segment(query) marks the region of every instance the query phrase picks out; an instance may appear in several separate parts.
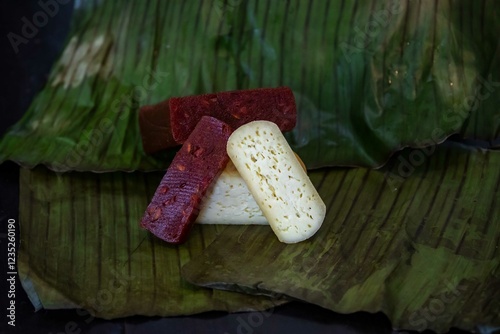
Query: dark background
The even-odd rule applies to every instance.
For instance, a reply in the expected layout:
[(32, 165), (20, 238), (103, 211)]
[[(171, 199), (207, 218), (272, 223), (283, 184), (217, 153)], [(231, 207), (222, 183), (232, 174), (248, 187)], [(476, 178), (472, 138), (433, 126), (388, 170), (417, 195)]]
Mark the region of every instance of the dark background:
[[(19, 229), (18, 219), (19, 197), (19, 166), (12, 162), (6, 162), (0, 165), (0, 253), (2, 266), (0, 275), (1, 285), (1, 324), (0, 333), (155, 333), (239, 333), (243, 334), (268, 333), (389, 333), (393, 331), (386, 315), (361, 312), (349, 315), (341, 315), (310, 304), (295, 302), (276, 308), (270, 317), (265, 319), (262, 325), (257, 328), (246, 327), (240, 322), (249, 319), (249, 313), (229, 314), (222, 312), (210, 312), (193, 316), (164, 318), (137, 316), (107, 321), (100, 319), (89, 320), (88, 316), (79, 316), (75, 310), (43, 310), (36, 312), (18, 280), (16, 284), (16, 328), (7, 326), (7, 284), (6, 280), (7, 264), (7, 219), (16, 219), (16, 246), (19, 247)], [(25, 44), (20, 44), (16, 53), (7, 36), (10, 31), (20, 35), (24, 17), (31, 21), (34, 13), (41, 10), (38, 1), (26, 0), (16, 1), (2, 1), (0, 12), (1, 41), (0, 46), (1, 71), (0, 102), (0, 138), (16, 122), (20, 119), (29, 106), (35, 95), (44, 85), (52, 65), (57, 59), (62, 51), (69, 29), (72, 14), (73, 2), (59, 5), (59, 12), (53, 17)], [(451, 333), (463, 333), (458, 330), (452, 330)], [(70, 321), (74, 322), (72, 327), (67, 325)]]

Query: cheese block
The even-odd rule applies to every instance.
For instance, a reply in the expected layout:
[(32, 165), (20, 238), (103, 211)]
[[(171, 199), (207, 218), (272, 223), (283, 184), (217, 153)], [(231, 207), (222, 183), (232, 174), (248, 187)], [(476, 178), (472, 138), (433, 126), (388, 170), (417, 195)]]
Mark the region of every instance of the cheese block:
[(322, 225), (326, 212), (326, 207), (314, 186), (300, 164), (277, 125), (268, 121), (254, 121), (240, 127), (232, 133), (227, 143), (227, 153), (247, 185), (250, 191), (279, 240), (285, 243), (296, 243), (307, 239), (314, 235)]
[[(196, 222), (200, 224), (256, 225), (268, 225), (267, 220), (260, 209), (243, 179), (232, 162), (229, 161), (226, 167), (216, 181), (212, 188), (208, 190), (202, 202), (201, 209)], [(306, 167), (298, 155), (295, 154), (303, 170), (306, 171)]]
[(213, 187), (208, 190), (202, 203), (202, 208), (197, 218), (196, 222), (202, 224), (220, 224), (241, 225), (245, 224), (252, 225), (268, 225), (267, 220), (258, 206), (244, 181), (236, 169), (233, 163), (229, 161), (226, 167), (216, 181)]

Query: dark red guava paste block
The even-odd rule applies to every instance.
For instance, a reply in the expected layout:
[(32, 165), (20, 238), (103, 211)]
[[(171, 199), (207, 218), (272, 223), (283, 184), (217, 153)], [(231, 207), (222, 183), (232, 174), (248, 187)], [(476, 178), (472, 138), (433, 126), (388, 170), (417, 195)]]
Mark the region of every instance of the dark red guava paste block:
[(170, 122), (174, 140), (180, 143), (184, 142), (203, 116), (212, 116), (226, 123), (234, 129), (249, 122), (257, 120), (266, 120), (276, 123), (282, 132), (290, 131), (295, 127), (297, 114), (295, 99), (292, 91), (287, 87), (280, 87), (276, 88), (264, 88), (223, 92), (194, 96), (169, 98)]
[(168, 99), (155, 105), (150, 105), (142, 106), (139, 111), (139, 124), (143, 148), (146, 153), (150, 154), (172, 147), (180, 145), (173, 139), (170, 123), (169, 108), (169, 104)]
[(167, 242), (174, 244), (178, 244), (185, 241), (190, 230), (199, 213), (201, 202), (207, 190), (220, 174), (229, 160), (226, 150), (227, 141), (233, 129), (223, 122), (212, 117), (204, 116), (199, 122), (174, 158), (165, 175), (161, 181), (141, 221), (141, 226)]

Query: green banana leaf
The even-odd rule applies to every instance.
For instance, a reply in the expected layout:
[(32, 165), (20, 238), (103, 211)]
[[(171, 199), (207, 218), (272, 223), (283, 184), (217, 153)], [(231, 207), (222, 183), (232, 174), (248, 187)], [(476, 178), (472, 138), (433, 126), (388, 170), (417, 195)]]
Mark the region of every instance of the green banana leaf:
[(500, 76), (497, 33), (500, 29), (500, 4), (497, 0), (467, 1), (253, 1), (242, 0), (226, 1), (96, 1), (79, 2), (66, 46), (45, 87), (35, 100), (24, 117), (0, 142), (0, 161), (12, 160), (29, 167), (44, 164), (56, 171), (79, 170), (93, 171), (165, 169), (174, 151), (151, 157), (142, 152), (138, 127), (137, 110), (140, 105), (159, 102), (169, 97), (226, 90), (283, 85), (291, 86), (296, 96), (299, 112), (298, 126), (287, 138), (309, 168), (336, 165), (381, 166), (394, 151), (406, 146), (423, 147), (443, 140), (452, 134), (459, 133), (466, 137), (493, 140), (499, 138), (498, 83)]
[(279, 242), (270, 229), (262, 226), (249, 226), (235, 233), (229, 230), (223, 231), (203, 253), (183, 267), (183, 275), (188, 281), (202, 286), (269, 295), (282, 295), (316, 304), (341, 313), (349, 313), (362, 310), (372, 312), (382, 311), (387, 314), (395, 328), (446, 332), (451, 326), (469, 330), (480, 324), (500, 326), (500, 168), (500, 152), (449, 144), (430, 150), (406, 150), (392, 159), (384, 170), (377, 171), (364, 168), (348, 169), (328, 169), (311, 172), (310, 176), (327, 206), (327, 215), (323, 225), (317, 234), (305, 242), (287, 245)]
[(22, 284), (36, 308), (56, 309), (67, 308), (83, 309), (95, 316), (103, 318), (113, 318), (131, 315), (183, 315), (215, 310), (234, 311), (261, 310), (281, 304), (286, 301), (197, 287), (184, 281), (179, 274), (181, 266), (201, 254), (204, 247), (211, 243), (223, 226), (196, 226), (187, 243), (181, 246), (170, 246), (139, 227), (138, 223), (161, 177), (161, 173), (123, 173), (119, 172), (100, 174), (74, 172), (62, 174), (50, 172), (44, 166), (31, 170), (22, 169), (20, 176), (20, 215), (21, 239), (19, 255), (19, 273)]

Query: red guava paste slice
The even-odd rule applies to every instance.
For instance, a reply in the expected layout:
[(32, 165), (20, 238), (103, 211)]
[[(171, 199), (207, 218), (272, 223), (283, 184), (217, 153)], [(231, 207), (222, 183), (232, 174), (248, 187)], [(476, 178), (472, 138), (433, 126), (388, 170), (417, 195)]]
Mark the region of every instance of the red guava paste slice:
[(180, 145), (173, 139), (170, 123), (169, 108), (168, 100), (164, 101), (154, 105), (148, 105), (140, 107), (139, 116), (139, 124), (143, 148), (146, 153), (150, 154), (172, 147)]
[(141, 221), (141, 226), (167, 242), (174, 244), (178, 244), (185, 241), (190, 230), (199, 213), (201, 202), (207, 190), (223, 170), (229, 160), (226, 150), (227, 141), (232, 131), (228, 125), (212, 117), (204, 116), (199, 122), (174, 158), (165, 175), (161, 181)]
[(267, 120), (276, 123), (282, 132), (291, 131), (295, 127), (297, 114), (295, 101), (293, 93), (288, 87), (280, 87), (276, 88), (265, 88), (224, 92), (204, 95), (169, 98), (170, 120), (173, 138), (180, 144), (185, 141), (200, 119), (204, 116), (212, 116), (226, 123), (231, 127), (235, 129), (242, 125), (255, 120)]

